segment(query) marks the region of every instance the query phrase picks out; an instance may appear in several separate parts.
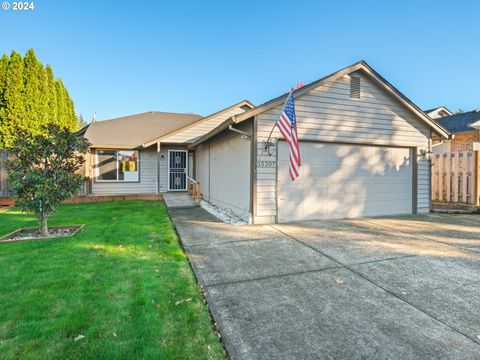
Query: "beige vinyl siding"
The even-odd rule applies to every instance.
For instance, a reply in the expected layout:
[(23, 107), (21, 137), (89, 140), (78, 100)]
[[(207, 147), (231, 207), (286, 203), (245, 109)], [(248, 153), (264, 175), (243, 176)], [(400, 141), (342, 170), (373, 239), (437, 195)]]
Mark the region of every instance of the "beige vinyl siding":
[(201, 194), (204, 199), (208, 199), (209, 195), (209, 180), (210, 176), (209, 165), (209, 151), (210, 143), (207, 141), (197, 147), (195, 151), (195, 159), (196, 163), (195, 170), (195, 180), (200, 183), (200, 190)]
[(162, 192), (167, 192), (168, 190), (168, 168), (169, 164), (168, 159), (168, 150), (185, 150), (188, 148), (185, 146), (175, 146), (161, 145), (160, 152), (160, 157), (162, 154), (164, 158), (163, 160), (159, 160), (160, 168), (160, 172), (159, 176), (160, 186), (159, 191)]
[(96, 195), (109, 194), (155, 194), (157, 191), (157, 153), (153, 150), (139, 150), (139, 182), (101, 182), (93, 181), (92, 186), (92, 194)]
[(418, 165), (418, 172), (417, 177), (418, 181), (417, 204), (417, 213), (427, 213), (430, 211), (431, 203), (431, 161), (429, 160), (420, 159), (417, 161)]
[(231, 110), (214, 117), (211, 119), (204, 121), (200, 121), (194, 125), (190, 126), (178, 133), (161, 140), (166, 143), (178, 143), (191, 142), (199, 137), (204, 135), (212, 130), (218, 126), (230, 117), (238, 114), (244, 112), (244, 110), (240, 108), (236, 108)]
[[(196, 150), (196, 158), (197, 164), (196, 169), (197, 179), (200, 183), (200, 188), (204, 199), (221, 208), (232, 212), (237, 216), (246, 221), (250, 220), (250, 173), (251, 164), (250, 160), (251, 146), (251, 139), (243, 139), (241, 134), (228, 130), (226, 130), (200, 145)], [(252, 132), (252, 122), (249, 121), (237, 126), (241, 130), (250, 133)]]
[[(350, 98), (350, 76), (347, 75), (335, 81), (320, 86), (295, 99), (295, 104), (299, 137), (303, 140), (414, 147), (421, 149), (428, 149), (429, 145), (430, 130), (427, 125), (361, 71), (357, 71), (351, 74), (361, 78), (361, 99)], [(254, 221), (258, 223), (270, 223), (276, 221), (276, 168), (264, 168), (259, 161), (256, 176), (256, 215)], [(256, 116), (257, 126), (257, 160), (277, 162), (276, 155), (268, 156), (264, 153), (260, 159), (265, 141), (281, 109), (281, 105)], [(419, 160), (418, 179), (418, 211), (426, 211), (429, 207), (430, 200), (429, 183), (429, 160)], [(281, 137), (276, 128), (272, 137)]]

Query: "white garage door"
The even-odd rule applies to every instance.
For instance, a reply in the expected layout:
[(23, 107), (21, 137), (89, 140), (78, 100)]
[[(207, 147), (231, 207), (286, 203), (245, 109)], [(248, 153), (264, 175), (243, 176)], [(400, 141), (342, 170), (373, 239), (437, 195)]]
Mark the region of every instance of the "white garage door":
[(402, 148), (354, 145), (300, 142), (302, 162), (300, 175), (293, 183), (290, 179), (288, 168), (289, 160), (289, 148), (285, 141), (280, 141), (278, 151), (278, 222), (299, 220), (360, 217), (369, 216), (403, 214), (412, 213), (412, 149)]

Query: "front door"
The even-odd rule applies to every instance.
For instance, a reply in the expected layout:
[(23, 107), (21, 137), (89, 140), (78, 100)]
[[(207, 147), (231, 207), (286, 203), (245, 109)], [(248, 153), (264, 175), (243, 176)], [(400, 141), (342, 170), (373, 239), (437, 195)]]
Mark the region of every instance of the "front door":
[(169, 150), (168, 153), (169, 161), (169, 172), (168, 176), (169, 186), (169, 191), (187, 191), (187, 181), (188, 159), (188, 155), (187, 150)]

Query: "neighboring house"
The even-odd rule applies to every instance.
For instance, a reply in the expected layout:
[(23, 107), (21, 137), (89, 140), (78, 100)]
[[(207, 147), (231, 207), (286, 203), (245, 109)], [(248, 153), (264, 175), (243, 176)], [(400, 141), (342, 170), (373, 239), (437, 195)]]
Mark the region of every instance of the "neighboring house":
[(435, 153), (450, 152), (458, 152), (480, 150), (480, 109), (478, 109), (473, 111), (461, 113), (436, 119), (443, 127), (453, 134), (453, 138), (449, 140), (443, 140), (434, 135), (433, 140), (433, 150)]
[[(92, 194), (129, 193), (150, 193), (186, 190), (186, 174), (198, 181), (204, 199), (253, 223), (269, 223), (310, 219), (340, 218), (429, 212), (431, 201), (430, 153), (432, 133), (443, 139), (449, 139), (449, 133), (428, 116), (371, 68), (367, 63), (361, 61), (296, 90), (294, 94), (302, 163), (300, 176), (292, 183), (288, 174), (288, 146), (275, 128), (270, 144), (265, 143), (286, 98), (286, 94), (255, 107), (246, 101), (202, 119), (193, 115), (155, 113), (161, 120), (153, 124), (139, 115), (124, 124), (121, 119), (95, 123), (86, 130), (85, 135), (93, 144), (95, 178), (92, 182)], [(137, 135), (147, 123), (151, 137)], [(188, 124), (178, 125), (173, 117)], [(156, 128), (168, 125), (169, 129)]]
[(440, 117), (450, 116), (454, 114), (453, 112), (452, 112), (447, 108), (443, 106), (435, 108), (432, 109), (426, 110), (424, 112), (433, 119), (442, 118)]

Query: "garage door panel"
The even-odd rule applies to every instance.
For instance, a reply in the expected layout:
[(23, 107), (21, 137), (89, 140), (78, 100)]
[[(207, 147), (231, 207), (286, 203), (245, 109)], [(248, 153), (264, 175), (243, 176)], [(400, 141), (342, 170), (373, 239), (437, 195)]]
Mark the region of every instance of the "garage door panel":
[(278, 195), (278, 215), (279, 221), (288, 221), (308, 219), (342, 218), (412, 213), (412, 178), (411, 149), (386, 147), (340, 144), (300, 143), (302, 161), (301, 174), (293, 183), (290, 179), (288, 169), (288, 145), (284, 142), (279, 142)]

